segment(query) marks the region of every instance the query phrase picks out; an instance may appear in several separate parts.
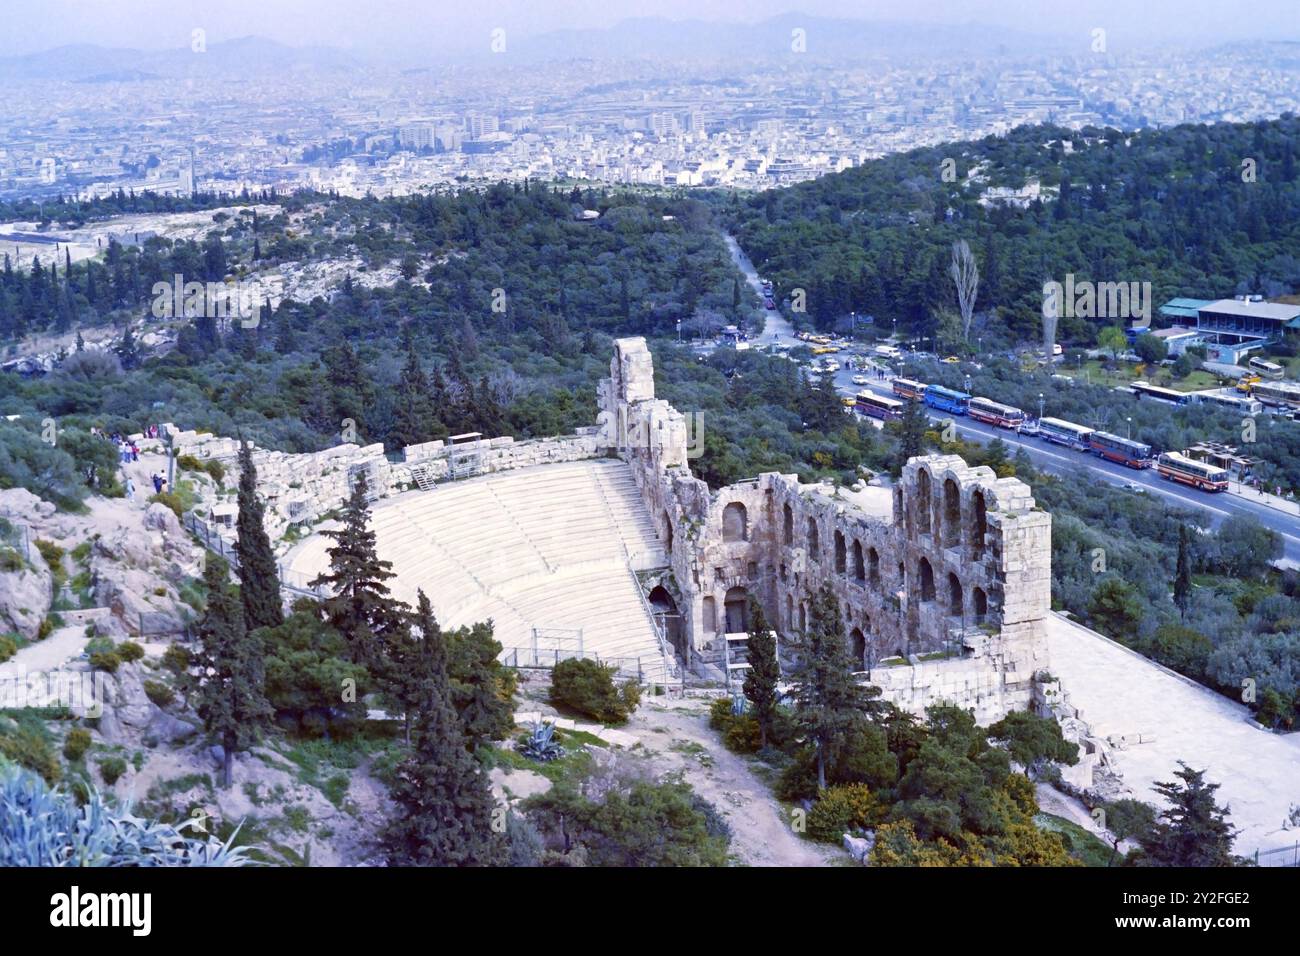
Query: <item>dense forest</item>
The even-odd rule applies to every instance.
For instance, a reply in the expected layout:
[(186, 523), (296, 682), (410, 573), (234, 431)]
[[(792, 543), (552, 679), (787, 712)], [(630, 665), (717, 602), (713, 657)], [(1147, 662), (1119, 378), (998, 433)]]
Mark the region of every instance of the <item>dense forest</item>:
[[(1042, 286), (1048, 280), (1151, 282), (1155, 307), (1175, 296), (1214, 298), (1244, 293), (1284, 294), (1300, 286), (1300, 189), (1295, 152), (1300, 135), (1300, 118), (1288, 114), (1275, 121), (1236, 124), (1190, 125), (1133, 132), (1094, 128), (1075, 131), (1049, 126), (1025, 127), (978, 141), (921, 148), (879, 159), (837, 175), (749, 197), (716, 197), (724, 218), (760, 271), (774, 280), (780, 297), (805, 289), (809, 319), (829, 330), (852, 314), (874, 317), (882, 334), (894, 329), (928, 337), (939, 333), (943, 310), (956, 307), (949, 267), (953, 242), (967, 240), (981, 272), (974, 331), (991, 345), (1041, 338)], [(1036, 179), (1042, 193), (1025, 208), (979, 201), (988, 188), (1020, 189)], [(1091, 345), (1097, 336), (1093, 319), (1062, 317), (1056, 340)]]

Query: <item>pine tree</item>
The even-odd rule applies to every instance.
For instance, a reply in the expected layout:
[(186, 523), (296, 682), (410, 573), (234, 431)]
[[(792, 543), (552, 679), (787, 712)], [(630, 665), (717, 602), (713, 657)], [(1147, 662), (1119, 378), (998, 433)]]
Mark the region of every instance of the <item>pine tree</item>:
[(410, 664), (414, 677), (412, 685), (417, 687), (415, 751), (398, 768), (390, 796), (401, 810), (383, 834), (389, 865), (458, 866), (482, 866), (503, 865), (508, 857), (504, 833), (495, 826), (497, 807), (485, 775), (466, 747), (460, 720), (451, 702), (445, 642), (425, 597), (421, 593), (417, 621), (420, 633), (418, 654)]
[(1176, 573), (1173, 589), (1173, 600), (1180, 613), (1180, 617), (1185, 618), (1190, 604), (1192, 585), (1188, 535), (1186, 525), (1179, 525), (1179, 540), (1177, 556)]
[(744, 679), (743, 690), (745, 696), (750, 702), (759, 727), (761, 749), (767, 748), (771, 734), (778, 696), (777, 689), (780, 673), (775, 634), (769, 626), (759, 602), (751, 596), (749, 608), (748, 670)]
[(1204, 782), (1204, 771), (1197, 771), (1180, 761), (1180, 769), (1174, 773), (1182, 782), (1157, 782), (1153, 787), (1168, 801), (1169, 807), (1159, 812), (1160, 822), (1148, 835), (1139, 838), (1142, 854), (1137, 861), (1142, 865), (1184, 867), (1230, 867), (1240, 863), (1230, 850), (1238, 829), (1227, 821), (1227, 808), (1220, 808), (1213, 797), (1220, 785)]
[(871, 695), (867, 689), (857, 684), (852, 675), (854, 669), (836, 598), (827, 584), (810, 601), (809, 626), (803, 635), (802, 660), (794, 684), (794, 697), (798, 706), (797, 719), (815, 748), (818, 788), (825, 789), (828, 758), (848, 744), (851, 737), (860, 731), (866, 716), (872, 708)]
[(207, 588), (207, 606), (198, 630), (199, 650), (197, 654), (196, 709), (210, 737), (221, 744), (224, 752), (223, 787), (230, 787), (234, 753), (247, 749), (259, 739), (262, 730), (269, 726), (273, 711), (264, 693), (263, 649), (260, 640), (245, 628), (239, 602), (229, 581), (227, 563), (217, 555), (210, 555), (204, 571), (204, 582)]
[(249, 443), (241, 440), (238, 456), (240, 471), (238, 491), (237, 546), (239, 558), (239, 574), (245, 626), (250, 632), (260, 627), (274, 627), (284, 623), (277, 564), (264, 524), (264, 507), (257, 493), (257, 473)]
[(386, 640), (400, 636), (408, 609), (403, 604), (389, 597), (389, 588), (383, 583), (394, 576), (390, 562), (380, 560), (377, 553), (375, 533), (370, 529), (366, 475), (361, 471), (343, 508), (340, 528), (321, 532), (335, 540), (336, 545), (328, 550), (331, 572), (322, 574), (311, 582), (312, 586), (324, 585), (332, 594), (322, 602), (328, 620), (347, 640), (352, 662), (364, 666), (375, 676), (382, 675)]

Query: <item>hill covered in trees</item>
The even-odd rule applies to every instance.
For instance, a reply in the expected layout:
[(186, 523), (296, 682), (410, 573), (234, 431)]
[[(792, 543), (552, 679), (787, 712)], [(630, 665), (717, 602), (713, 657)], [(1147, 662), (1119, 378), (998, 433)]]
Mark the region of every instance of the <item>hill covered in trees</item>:
[[(941, 311), (957, 306), (949, 269), (953, 242), (967, 240), (981, 271), (976, 326), (987, 343), (1041, 338), (1042, 286), (1048, 280), (1151, 282), (1155, 307), (1174, 296), (1213, 298), (1248, 292), (1274, 296), (1300, 288), (1300, 189), (1296, 153), (1300, 119), (1289, 114), (1275, 121), (1236, 124), (1190, 125), (1133, 132), (1095, 128), (1076, 131), (1050, 126), (1021, 127), (1001, 137), (921, 148), (875, 160), (839, 174), (750, 197), (719, 198), (724, 217), (761, 272), (773, 279), (781, 296), (805, 289), (809, 317), (824, 330), (850, 314), (874, 316), (885, 334), (897, 323), (900, 330), (927, 336), (940, 332)], [(1019, 190), (1037, 180), (1041, 194), (1024, 208), (980, 200), (989, 189)], [(1057, 334), (1059, 341), (1094, 342), (1097, 319), (1062, 317)]]

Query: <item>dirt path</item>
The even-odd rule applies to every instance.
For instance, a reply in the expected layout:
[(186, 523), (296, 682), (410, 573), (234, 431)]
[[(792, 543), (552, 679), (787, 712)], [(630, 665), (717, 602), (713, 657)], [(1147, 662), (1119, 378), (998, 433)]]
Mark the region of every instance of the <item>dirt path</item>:
[(849, 859), (842, 851), (805, 840), (794, 833), (785, 810), (747, 760), (725, 749), (715, 732), (708, 725), (705, 705), (701, 700), (669, 701), (653, 698), (643, 703), (627, 726), (619, 728), (635, 735), (652, 754), (651, 762), (666, 773), (680, 770), (688, 783), (726, 817), (733, 830), (732, 853), (745, 866), (828, 866)]

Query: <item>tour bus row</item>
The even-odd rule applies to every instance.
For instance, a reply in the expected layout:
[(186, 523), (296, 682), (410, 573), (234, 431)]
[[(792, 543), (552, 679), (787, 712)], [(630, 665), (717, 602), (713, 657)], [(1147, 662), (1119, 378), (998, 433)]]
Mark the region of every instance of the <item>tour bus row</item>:
[[(1208, 491), (1222, 491), (1228, 488), (1228, 471), (1196, 460), (1176, 452), (1157, 453), (1147, 444), (1100, 430), (1049, 417), (1042, 417), (1035, 424), (1035, 431), (1041, 440), (1092, 454), (1103, 459), (1138, 469), (1154, 467), (1163, 478)], [(923, 401), (927, 406), (958, 415), (965, 414), (974, 420), (1028, 434), (1028, 418), (1021, 409), (959, 391), (897, 377), (891, 381), (895, 399), (868, 392), (858, 392), (856, 409), (864, 414), (888, 420), (901, 417), (907, 401)]]

